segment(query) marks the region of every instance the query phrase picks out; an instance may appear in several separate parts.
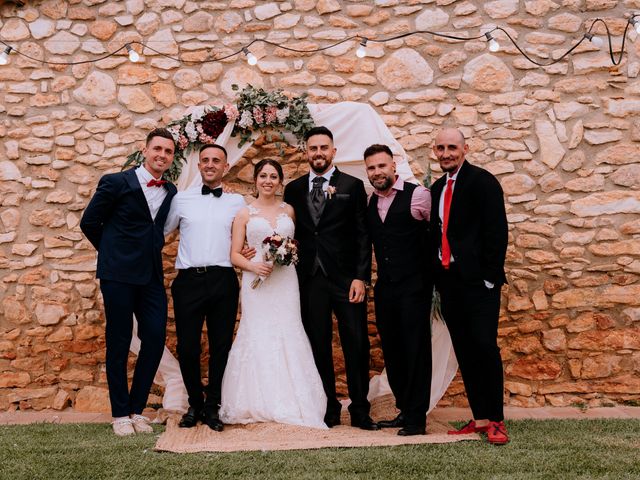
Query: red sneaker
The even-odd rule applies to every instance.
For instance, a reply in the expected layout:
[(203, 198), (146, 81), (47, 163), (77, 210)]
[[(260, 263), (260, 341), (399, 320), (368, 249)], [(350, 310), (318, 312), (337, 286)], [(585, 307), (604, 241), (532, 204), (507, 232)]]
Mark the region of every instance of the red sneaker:
[(509, 439), (504, 422), (500, 421), (501, 422), (490, 422), (489, 427), (487, 433), (487, 439), (490, 444), (497, 445), (503, 445), (509, 442)]
[(449, 430), (447, 433), (450, 435), (458, 435), (478, 433), (486, 433), (489, 429), (489, 424), (485, 426), (480, 427), (476, 426), (475, 420), (471, 420), (461, 428), (457, 430)]

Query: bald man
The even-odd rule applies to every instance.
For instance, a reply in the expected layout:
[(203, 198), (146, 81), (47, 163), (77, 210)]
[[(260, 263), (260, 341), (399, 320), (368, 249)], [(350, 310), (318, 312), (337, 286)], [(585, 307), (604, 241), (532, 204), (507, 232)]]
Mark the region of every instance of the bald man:
[(430, 242), (436, 287), (440, 294), (442, 314), (449, 330), (474, 419), (458, 430), (449, 431), (450, 434), (486, 433), (488, 442), (495, 445), (505, 445), (509, 440), (503, 419), (503, 369), (497, 338), (501, 285), (506, 283), (504, 267), (508, 238), (508, 229), (502, 189), (498, 181), (491, 173), (468, 162), (465, 157), (469, 149), (461, 130), (448, 128), (438, 133), (433, 146), (433, 151), (445, 175), (436, 181), (431, 188), (432, 201), (431, 210), (432, 229)]

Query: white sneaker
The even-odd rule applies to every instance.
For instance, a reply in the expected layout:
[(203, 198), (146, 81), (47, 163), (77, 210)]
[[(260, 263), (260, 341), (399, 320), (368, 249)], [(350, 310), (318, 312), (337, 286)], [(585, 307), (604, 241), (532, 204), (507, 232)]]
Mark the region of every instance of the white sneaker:
[(133, 435), (137, 432), (134, 429), (133, 423), (130, 418), (126, 417), (115, 418), (112, 424), (113, 430), (116, 435), (121, 436), (126, 436)]
[(142, 415), (138, 414), (134, 414), (131, 418), (131, 422), (136, 433), (153, 433), (153, 429), (149, 423), (150, 419)]

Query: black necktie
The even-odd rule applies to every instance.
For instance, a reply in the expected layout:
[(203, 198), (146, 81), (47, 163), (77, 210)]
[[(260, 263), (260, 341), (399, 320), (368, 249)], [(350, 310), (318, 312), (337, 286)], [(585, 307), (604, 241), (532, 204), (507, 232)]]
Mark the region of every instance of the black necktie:
[(319, 216), (320, 213), (325, 200), (324, 192), (322, 188), (323, 183), (327, 181), (325, 178), (320, 176), (316, 176), (312, 181), (313, 186), (310, 194), (311, 204), (314, 211), (314, 216)]
[(203, 196), (204, 195), (212, 194), (216, 197), (220, 197), (221, 196), (223, 192), (222, 187), (219, 187), (211, 189), (209, 186), (203, 184), (201, 192)]

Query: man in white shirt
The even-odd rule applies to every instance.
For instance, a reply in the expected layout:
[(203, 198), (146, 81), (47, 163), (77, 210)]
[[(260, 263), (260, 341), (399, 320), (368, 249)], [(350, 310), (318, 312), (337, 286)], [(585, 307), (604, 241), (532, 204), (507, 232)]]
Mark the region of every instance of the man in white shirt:
[[(198, 167), (201, 173), (203, 185), (180, 192), (174, 197), (165, 227), (165, 235), (179, 227), (180, 238), (176, 264), (178, 274), (171, 287), (175, 315), (178, 359), (189, 399), (189, 408), (180, 421), (180, 427), (193, 428), (199, 419), (215, 431), (222, 431), (223, 425), (218, 416), (218, 410), (221, 398), (221, 384), (232, 342), (238, 304), (239, 286), (236, 274), (230, 261), (231, 228), (234, 217), (245, 204), (243, 197), (239, 194), (223, 193), (221, 183), (222, 178), (229, 168), (226, 150), (221, 146), (209, 143), (200, 149)], [(209, 345), (209, 361), (208, 386), (203, 388), (200, 369), (200, 342), (205, 319)]]

